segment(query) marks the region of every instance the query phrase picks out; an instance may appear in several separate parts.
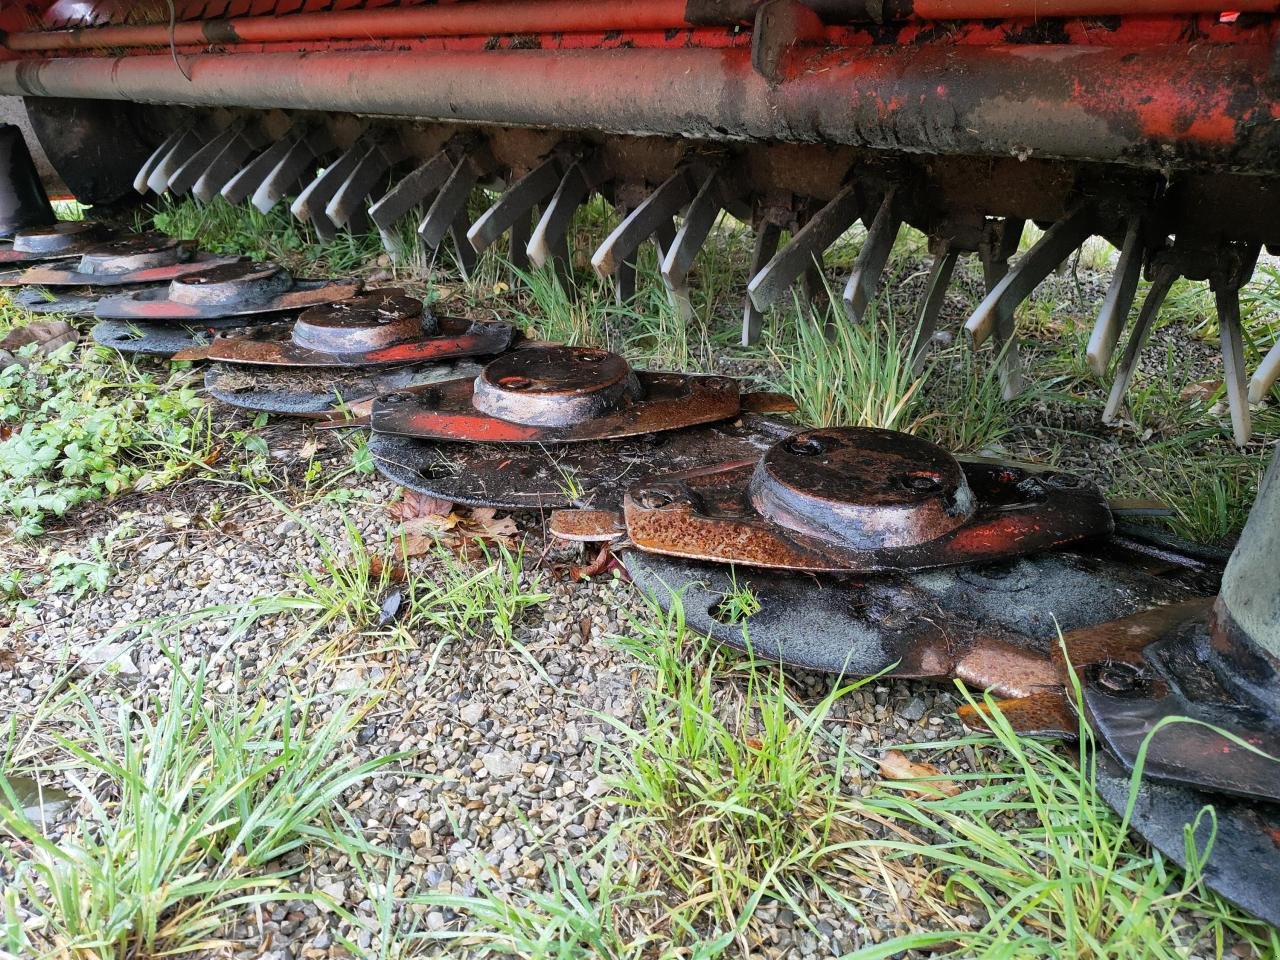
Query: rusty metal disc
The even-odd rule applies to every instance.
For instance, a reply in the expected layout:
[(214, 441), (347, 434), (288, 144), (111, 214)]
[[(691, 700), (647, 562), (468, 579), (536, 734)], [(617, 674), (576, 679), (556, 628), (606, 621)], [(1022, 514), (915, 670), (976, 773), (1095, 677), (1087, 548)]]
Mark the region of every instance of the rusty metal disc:
[(249, 337), (218, 337), (206, 348), (185, 352), (176, 359), (208, 359), (235, 364), (298, 367), (402, 366), (500, 353), (509, 347), (516, 334), (511, 325), (435, 317), (423, 310), (422, 302), (395, 288), (372, 291), (304, 311), (296, 323), (278, 323), (256, 327)]
[(210, 364), (205, 375), (205, 386), (211, 397), (235, 407), (256, 412), (305, 417), (328, 417), (372, 401), (374, 397), (391, 392), (416, 389), (448, 379), (478, 374), (480, 366), (473, 362), (464, 360), (453, 363), (441, 363), (383, 369), (290, 368), (286, 369), (258, 368), (225, 364)]
[(106, 298), (97, 307), (96, 314), (100, 319), (197, 321), (299, 310), (351, 297), (359, 291), (359, 282), (354, 280), (320, 281), (295, 279), (279, 264), (238, 262), (222, 265), (172, 280), (167, 289), (153, 288)]
[[(720, 469), (662, 476), (632, 487), (624, 501), (627, 535), (639, 549), (702, 560), (821, 572), (903, 570), (973, 563), (1032, 553), (1111, 533), (1114, 524), (1104, 497), (1094, 485), (1075, 475), (983, 461), (959, 461), (960, 480), (950, 472), (948, 455), (921, 457), (918, 439), (865, 428), (831, 428), (790, 437), (754, 463), (729, 464)], [(841, 466), (856, 462), (859, 450), (889, 466), (883, 479), (874, 471), (853, 474), (858, 482), (842, 485)], [(899, 436), (907, 457), (885, 459), (884, 447)], [(820, 436), (828, 446), (809, 455), (796, 452)], [(875, 522), (876, 508), (885, 510), (885, 522)], [(796, 461), (812, 462), (807, 473)], [(763, 503), (772, 515), (760, 512), (756, 504)], [(947, 510), (965, 519), (957, 524)], [(928, 482), (916, 489), (917, 476)]]
[[(1104, 550), (1049, 553), (986, 564), (922, 572), (881, 574), (873, 576), (819, 575), (698, 563), (627, 549), (622, 558), (635, 583), (667, 610), (678, 600), (688, 626), (733, 648), (750, 650), (761, 659), (831, 674), (964, 680), (968, 685), (1007, 697), (1028, 697), (1044, 690), (1060, 693), (1065, 675), (1058, 649), (1059, 628), (1067, 632), (1187, 598), (1193, 592), (1176, 572), (1160, 577), (1141, 571), (1129, 558)], [(750, 594), (755, 603), (749, 611), (725, 605), (728, 598)], [(1060, 733), (1052, 716), (1048, 728), (1029, 732)]]
[(81, 256), (86, 250), (101, 245), (114, 232), (103, 224), (92, 221), (60, 221), (51, 225), (18, 231), (11, 243), (0, 249), (0, 265), (30, 263)]
[(558, 444), (614, 439), (680, 429), (731, 418), (741, 409), (738, 382), (726, 377), (634, 372), (622, 357), (598, 349), (540, 345), (519, 350), (492, 362), (476, 380), (457, 380), (417, 394), (384, 398), (375, 404), (371, 425), (375, 432), (428, 439), (491, 443)]
[(193, 252), (189, 244), (169, 237), (152, 234), (140, 234), (96, 246), (83, 253), (75, 266), (58, 265), (36, 266), (21, 273), (16, 279), (3, 281), (4, 285), (72, 286), (94, 287), (166, 282), (220, 265), (237, 262), (239, 258)]
[[(427, 441), (375, 432), (369, 445), (379, 472), (406, 488), (456, 503), (512, 509), (554, 509), (572, 506), (616, 508), (629, 485), (657, 470), (686, 469), (731, 458), (754, 458), (795, 427), (776, 416), (746, 413), (736, 419), (697, 427), (611, 441), (543, 446), (527, 444), (483, 444)], [(756, 398), (770, 395), (744, 394), (743, 407), (772, 408), (766, 403), (756, 404)]]
[(96, 343), (123, 353), (170, 358), (180, 351), (208, 345), (217, 331), (233, 330), (240, 332), (246, 329), (244, 321), (235, 318), (210, 320), (200, 324), (187, 324), (170, 322), (156, 323), (141, 321), (101, 320), (89, 332)]
[[(1143, 779), (1132, 791), (1133, 774), (1104, 750), (1096, 750), (1095, 784), (1101, 797), (1118, 813), (1129, 816), (1129, 827), (1182, 867), (1188, 866), (1187, 829), (1192, 825), (1195, 850), (1207, 855), (1198, 871), (1208, 887), (1271, 925), (1280, 927), (1280, 805), (1246, 801), (1180, 785)], [(1213, 817), (1205, 815), (1205, 808), (1213, 808)]]
[(760, 515), (797, 532), (810, 533), (860, 552), (915, 546), (935, 540), (970, 521), (976, 508), (973, 494), (958, 460), (933, 443), (892, 431), (867, 428), (855, 430), (811, 430), (796, 435), (768, 451), (757, 464), (750, 482), (751, 502)]

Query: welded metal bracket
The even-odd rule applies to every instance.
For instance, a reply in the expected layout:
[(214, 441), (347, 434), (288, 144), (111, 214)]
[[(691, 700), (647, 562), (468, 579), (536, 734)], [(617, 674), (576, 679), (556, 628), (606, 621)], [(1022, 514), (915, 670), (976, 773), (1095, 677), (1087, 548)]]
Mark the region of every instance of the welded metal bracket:
[(751, 45), (751, 61), (754, 70), (771, 83), (779, 83), (784, 77), (784, 68), (787, 55), (798, 44), (820, 42), (824, 37), (824, 26), (817, 12), (798, 0), (769, 0), (756, 8)]

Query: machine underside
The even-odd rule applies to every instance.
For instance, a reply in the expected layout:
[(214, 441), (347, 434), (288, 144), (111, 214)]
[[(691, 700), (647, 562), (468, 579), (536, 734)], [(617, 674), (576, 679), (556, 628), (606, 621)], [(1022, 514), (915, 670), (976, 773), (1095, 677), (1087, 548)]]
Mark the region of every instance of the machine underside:
[[(843, 295), (855, 321), (874, 297), (888, 250), (904, 223), (927, 233), (936, 260), (919, 323), (927, 340), (958, 255), (979, 254), (992, 294), (966, 325), (973, 340), (1007, 343), (1000, 373), (1009, 396), (1021, 387), (1013, 313), (1020, 301), (1090, 236), (1103, 236), (1121, 250), (1121, 262), (1089, 350), (1092, 368), (1105, 377), (1143, 271), (1153, 283), (1130, 343), (1139, 347), (1169, 286), (1179, 275), (1211, 281), (1222, 317), (1224, 364), (1236, 440), (1250, 438), (1249, 404), (1262, 398), (1280, 370), (1280, 356), (1269, 357), (1248, 385), (1236, 294), (1264, 246), (1280, 246), (1280, 116), (1275, 3), (1256, 2), (1229, 14), (1192, 0), (1134, 5), (1102, 0), (899, 2), (857, 0), (621, 3), (501, 2), (441, 3), (28, 3), (7, 10), (0, 92), (22, 96), (44, 149), (72, 192), (86, 202), (111, 202), (139, 191), (224, 197), (268, 209), (284, 199), (323, 236), (377, 227), (394, 247), (397, 222), (413, 216), (427, 245), (453, 244), (463, 271), (505, 232), (516, 265), (568, 262), (566, 234), (574, 211), (596, 193), (614, 204), (620, 224), (592, 257), (597, 271), (615, 276), (620, 297), (632, 293), (636, 247), (653, 238), (673, 302), (687, 313), (688, 275), (716, 217), (725, 210), (757, 230), (742, 339), (758, 338), (765, 313), (799, 282), (816, 294), (822, 251), (860, 219), (871, 234)], [(1008, 261), (1028, 220), (1050, 232), (1007, 278)], [(466, 220), (470, 196), (477, 187), (500, 192), (498, 201), (476, 222)], [(1135, 357), (1117, 363), (1114, 418)]]
[[(1261, 257), (1280, 254), (1280, 1), (1238, 0), (1228, 13), (1203, 0), (773, 0), (333, 2), (27, 2), (0, 10), (0, 95), (20, 96), (43, 151), (72, 195), (106, 210), (157, 193), (289, 209), (323, 238), (375, 230), (394, 254), (413, 228), (427, 247), (448, 247), (464, 275), (498, 242), (518, 269), (550, 268), (572, 283), (571, 228), (576, 211), (601, 195), (617, 214), (590, 263), (625, 302), (635, 294), (638, 251), (653, 242), (673, 308), (691, 319), (690, 285), (700, 249), (724, 212), (756, 233), (740, 336), (758, 341), (773, 306), (826, 295), (823, 254), (859, 221), (867, 231), (840, 297), (850, 323), (866, 319), (895, 240), (905, 226), (926, 234), (933, 263), (915, 321), (917, 351), (933, 336), (958, 257), (978, 257), (988, 292), (964, 325), (973, 344), (994, 341), (1005, 396), (1022, 389), (1015, 316), (1021, 302), (1091, 237), (1103, 237), (1120, 252), (1087, 349), (1090, 369), (1113, 384), (1104, 419), (1114, 419), (1164, 298), (1178, 277), (1207, 281), (1216, 296), (1226, 397), (1236, 443), (1252, 441), (1251, 407), (1266, 401), (1280, 375), (1280, 343), (1253, 358), (1238, 295)], [(984, 674), (932, 613), (904, 625), (893, 615), (936, 602), (971, 634), (988, 636), (993, 615), (977, 602), (987, 591), (1021, 631), (1054, 585), (1080, 578), (1092, 613), (1067, 633), (1095, 655), (1084, 683), (1087, 718), (1111, 752), (1108, 790), (1119, 798), (1133, 763), (1126, 734), (1179, 712), (1222, 726), (1230, 735), (1200, 745), (1164, 745), (1162, 787), (1141, 797), (1137, 826), (1173, 849), (1180, 806), (1217, 796), (1242, 836), (1275, 840), (1280, 623), (1274, 577), (1280, 466), (1274, 466), (1217, 600), (1189, 599), (1158, 582), (1129, 609), (1093, 609), (1131, 574), (1132, 557), (1082, 556), (1024, 565), (1036, 603), (1010, 613), (1005, 571), (977, 583), (979, 551), (916, 566), (951, 566), (956, 575), (876, 580), (886, 597), (873, 617), (860, 599), (845, 623), (809, 597), (815, 574), (865, 600), (867, 576), (895, 568), (823, 553), (825, 566), (721, 554), (725, 516), (760, 492), (746, 461), (728, 466), (712, 511), (704, 439), (675, 454), (681, 435), (666, 425), (672, 489), (650, 499), (617, 483), (601, 506), (587, 492), (562, 504), (532, 499), (527, 476), (507, 485), (507, 502), (474, 500), (414, 465), (399, 482), (450, 501), (581, 509), (560, 518), (566, 538), (626, 545), (637, 581), (689, 575), (691, 588), (720, 575), (687, 563), (737, 562), (773, 571), (774, 619), (779, 660), (839, 672), (850, 667), (845, 633), (879, 656), (888, 630), (902, 655), (864, 667), (915, 676), (954, 676), (1008, 696), (1031, 732), (1071, 733), (1058, 663), (1040, 687), (1009, 683), (1007, 651), (977, 645)], [(458, 483), (507, 469), (517, 456), (475, 436), (430, 432), (395, 409), (409, 387), (371, 376), (372, 429), (401, 460), (430, 455), (468, 464)], [(1276, 862), (1267, 844), (1246, 850), (1213, 883), (1269, 921), (1280, 915), (1272, 881), (1258, 881), (1250, 864)], [(826, 455), (744, 418), (714, 437), (725, 449)], [(815, 620), (803, 643), (828, 630), (840, 649), (823, 666), (786, 654), (798, 609)], [(839, 540), (848, 512), (826, 523), (829, 502), (857, 503), (867, 484), (821, 499), (819, 532), (800, 524), (805, 549)], [(620, 439), (634, 432), (587, 434), (586, 460), (615, 463)], [(706, 526), (698, 549), (654, 546), (690, 529), (691, 517)], [(1055, 622), (1034, 637), (1042, 661), (1057, 655)], [(1056, 725), (1030, 720), (1051, 685)], [(752, 532), (778, 520), (748, 511), (731, 519)], [(1019, 256), (1027, 223), (1044, 231)], [(1112, 522), (1099, 494), (1097, 533)], [(537, 375), (506, 377), (528, 389)], [(600, 355), (555, 361), (600, 364)]]

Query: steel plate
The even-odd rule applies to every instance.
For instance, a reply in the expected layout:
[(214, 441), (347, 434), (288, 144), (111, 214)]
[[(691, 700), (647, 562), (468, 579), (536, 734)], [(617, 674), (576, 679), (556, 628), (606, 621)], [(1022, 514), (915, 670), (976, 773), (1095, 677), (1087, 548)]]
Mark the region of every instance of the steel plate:
[(213, 363), (206, 371), (205, 384), (210, 395), (224, 403), (246, 410), (284, 415), (322, 417), (338, 413), (340, 400), (343, 405), (366, 402), (384, 393), (417, 388), (462, 376), (475, 376), (481, 368), (477, 363), (464, 361), (376, 370), (355, 368), (350, 370), (290, 368), (284, 370), (256, 368)]
[[(390, 479), (410, 489), (456, 503), (515, 509), (616, 506), (628, 486), (656, 470), (685, 469), (730, 458), (753, 457), (795, 429), (789, 422), (769, 415), (745, 414), (735, 421), (614, 441), (558, 445), (445, 443), (375, 433), (369, 444), (379, 470)], [(743, 405), (752, 405), (757, 395), (745, 394)]]
[[(1171, 860), (1185, 868), (1187, 864), (1186, 826), (1198, 822), (1194, 835), (1196, 847), (1202, 854), (1214, 830), (1213, 844), (1201, 873), (1208, 887), (1273, 926), (1280, 926), (1280, 806), (1233, 799), (1180, 786), (1143, 779), (1138, 788), (1129, 826)], [(1124, 814), (1130, 795), (1131, 773), (1104, 750), (1098, 750), (1095, 783), (1100, 795), (1117, 813)], [(1214, 816), (1201, 815), (1207, 806), (1213, 809)]]

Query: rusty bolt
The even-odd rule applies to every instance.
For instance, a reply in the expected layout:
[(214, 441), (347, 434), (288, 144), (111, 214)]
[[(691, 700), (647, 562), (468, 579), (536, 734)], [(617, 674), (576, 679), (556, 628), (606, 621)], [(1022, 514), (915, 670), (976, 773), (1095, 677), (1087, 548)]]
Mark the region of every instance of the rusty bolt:
[(1082, 478), (1072, 474), (1061, 473), (1047, 474), (1044, 478), (1049, 485), (1059, 489), (1078, 489), (1084, 485)]
[(825, 452), (826, 446), (819, 437), (812, 436), (798, 437), (786, 441), (785, 448), (787, 452), (797, 456), (814, 456)]
[(936, 474), (925, 472), (914, 472), (900, 479), (904, 487), (912, 492), (925, 493), (935, 492), (941, 488), (943, 484), (942, 478)]
[(645, 509), (659, 509), (669, 505), (675, 501), (675, 495), (669, 491), (660, 489), (650, 489), (640, 493), (637, 498), (638, 503)]
[(1123, 661), (1108, 661), (1099, 665), (1095, 674), (1098, 685), (1110, 694), (1123, 695), (1131, 693), (1141, 685), (1143, 679), (1141, 669), (1134, 665)]

